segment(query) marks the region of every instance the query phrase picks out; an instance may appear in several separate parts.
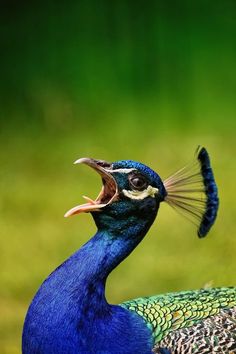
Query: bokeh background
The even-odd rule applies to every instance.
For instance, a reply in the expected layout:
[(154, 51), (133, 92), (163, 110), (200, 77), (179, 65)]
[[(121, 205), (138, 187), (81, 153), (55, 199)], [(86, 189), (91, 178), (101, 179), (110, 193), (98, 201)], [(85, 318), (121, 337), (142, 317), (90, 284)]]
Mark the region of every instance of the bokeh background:
[(72, 162), (79, 157), (88, 156), (113, 161), (119, 159), (135, 159), (148, 164), (162, 176), (166, 177), (191, 159), (198, 144), (207, 146), (211, 156), (221, 200), (218, 220), (208, 237), (202, 241), (197, 238), (195, 228), (165, 204), (161, 207), (158, 218), (145, 240), (112, 274), (108, 283), (107, 296), (110, 302), (119, 302), (134, 297), (164, 292), (198, 288), (212, 281), (214, 286), (235, 285), (235, 261), (236, 245), (235, 222), (236, 207), (235, 194), (236, 164), (235, 122), (236, 114), (236, 1), (218, 1), (124, 1), (94, 0), (66, 1), (1, 1), (0, 18), (0, 153), (1, 157), (0, 184), (1, 191), (0, 210), (1, 255), (0, 260), (1, 283), (0, 292), (0, 354), (20, 353), (21, 333), (25, 313), (34, 293), (47, 275), (59, 264), (86, 241), (96, 231), (90, 216), (86, 214), (68, 219), (63, 218), (64, 212), (82, 201), (81, 195), (97, 196), (101, 183), (98, 176), (85, 166), (73, 166)]

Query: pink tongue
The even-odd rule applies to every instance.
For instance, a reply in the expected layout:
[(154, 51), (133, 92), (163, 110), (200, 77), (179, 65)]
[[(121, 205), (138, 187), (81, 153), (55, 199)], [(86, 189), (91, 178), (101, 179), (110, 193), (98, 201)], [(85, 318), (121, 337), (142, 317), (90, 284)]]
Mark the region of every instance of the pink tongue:
[(79, 205), (74, 207), (65, 213), (64, 217), (67, 217), (84, 212), (88, 212), (98, 210), (103, 207), (107, 205), (105, 204), (97, 204), (87, 203), (85, 204)]
[(93, 204), (97, 204), (95, 203), (97, 202), (92, 199), (84, 195), (83, 197), (87, 202)]

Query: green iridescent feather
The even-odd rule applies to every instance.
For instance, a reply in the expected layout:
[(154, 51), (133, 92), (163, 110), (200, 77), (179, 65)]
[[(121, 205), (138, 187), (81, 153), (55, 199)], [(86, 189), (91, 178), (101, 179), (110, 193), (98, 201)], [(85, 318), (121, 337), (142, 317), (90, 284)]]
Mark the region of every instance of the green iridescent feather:
[(182, 328), (187, 328), (195, 325), (207, 318), (218, 315), (222, 309), (228, 309), (236, 307), (236, 287), (229, 288), (220, 288), (204, 289), (196, 291), (188, 291), (176, 293), (168, 293), (164, 295), (160, 295), (136, 299), (122, 303), (121, 305), (127, 309), (135, 312), (143, 318), (147, 325), (151, 330), (153, 335), (155, 344), (159, 342), (169, 334)]

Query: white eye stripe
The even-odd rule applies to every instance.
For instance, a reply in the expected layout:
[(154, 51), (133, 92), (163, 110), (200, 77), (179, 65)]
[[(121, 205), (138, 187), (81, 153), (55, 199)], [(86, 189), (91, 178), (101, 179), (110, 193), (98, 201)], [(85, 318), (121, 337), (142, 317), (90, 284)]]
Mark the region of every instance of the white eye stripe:
[(125, 196), (131, 199), (137, 200), (141, 200), (146, 199), (144, 198), (151, 196), (152, 198), (156, 197), (154, 196), (159, 193), (159, 189), (157, 188), (155, 188), (149, 185), (146, 190), (141, 191), (137, 191), (125, 190), (126, 189), (122, 190), (122, 191)]
[(122, 169), (117, 169), (113, 170), (105, 169), (108, 173), (112, 173), (116, 172), (119, 173), (123, 173), (127, 174), (133, 171), (135, 171), (135, 169), (133, 168), (127, 169), (129, 168), (125, 169), (127, 168), (120, 168)]

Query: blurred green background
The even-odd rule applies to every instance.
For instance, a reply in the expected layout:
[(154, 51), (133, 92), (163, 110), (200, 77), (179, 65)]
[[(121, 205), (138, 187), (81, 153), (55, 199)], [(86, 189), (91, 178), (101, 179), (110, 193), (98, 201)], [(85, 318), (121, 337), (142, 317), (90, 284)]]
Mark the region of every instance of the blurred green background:
[(86, 214), (68, 219), (63, 218), (64, 212), (82, 201), (81, 195), (97, 196), (101, 183), (97, 175), (85, 166), (73, 166), (72, 162), (79, 157), (88, 156), (113, 161), (119, 159), (134, 159), (148, 164), (164, 178), (190, 160), (198, 144), (206, 146), (210, 153), (219, 189), (221, 202), (218, 220), (207, 238), (200, 241), (196, 236), (196, 229), (166, 205), (162, 206), (157, 220), (146, 238), (127, 260), (114, 271), (108, 282), (107, 296), (110, 302), (120, 302), (126, 299), (163, 292), (198, 288), (212, 280), (214, 286), (235, 285), (235, 258), (236, 248), (235, 223), (236, 203), (235, 199), (236, 155), (235, 133), (236, 123), (236, 1), (124, 1), (35, 1), (1, 1), (0, 20), (0, 117), (1, 121), (0, 138), (1, 163), (0, 178), (1, 197), (0, 204), (1, 255), (0, 260), (1, 283), (0, 296), (0, 354), (20, 353), (21, 332), (25, 313), (33, 295), (45, 277), (59, 264), (94, 234), (95, 228), (90, 216)]

